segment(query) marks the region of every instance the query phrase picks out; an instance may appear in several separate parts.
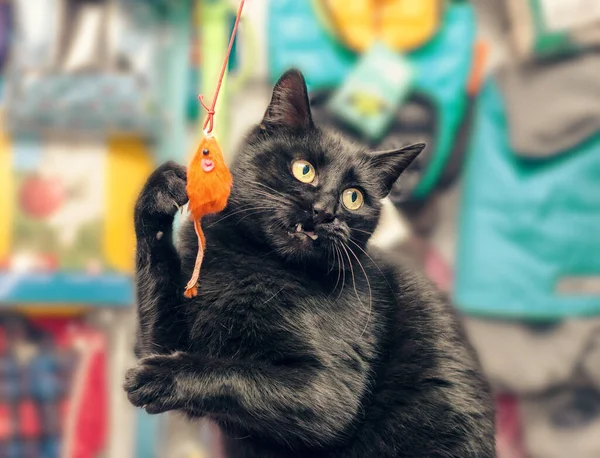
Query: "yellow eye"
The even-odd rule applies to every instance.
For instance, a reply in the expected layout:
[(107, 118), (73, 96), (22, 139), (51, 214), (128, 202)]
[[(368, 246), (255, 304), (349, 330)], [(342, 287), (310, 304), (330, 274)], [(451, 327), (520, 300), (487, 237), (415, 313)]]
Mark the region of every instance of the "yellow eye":
[(362, 207), (364, 201), (364, 197), (361, 191), (357, 189), (353, 188), (349, 188), (342, 192), (342, 202), (346, 208), (353, 211), (357, 210)]
[(295, 178), (304, 183), (310, 184), (315, 180), (316, 174), (315, 170), (312, 164), (304, 160), (297, 160), (292, 163), (292, 172)]

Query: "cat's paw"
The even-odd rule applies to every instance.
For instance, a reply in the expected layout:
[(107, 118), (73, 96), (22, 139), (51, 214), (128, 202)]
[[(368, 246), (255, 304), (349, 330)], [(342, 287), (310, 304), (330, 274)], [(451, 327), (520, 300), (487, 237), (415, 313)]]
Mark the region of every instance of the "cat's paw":
[(137, 366), (127, 371), (125, 378), (124, 387), (129, 400), (134, 406), (143, 408), (150, 414), (156, 414), (178, 409), (179, 401), (176, 394), (175, 379), (175, 373), (173, 365), (176, 361), (172, 355), (155, 355), (141, 359)]
[(135, 214), (136, 224), (144, 225), (150, 219), (171, 220), (179, 208), (187, 203), (188, 199), (186, 188), (186, 168), (172, 161), (169, 161), (158, 168), (151, 174), (147, 181), (138, 198), (135, 209)]

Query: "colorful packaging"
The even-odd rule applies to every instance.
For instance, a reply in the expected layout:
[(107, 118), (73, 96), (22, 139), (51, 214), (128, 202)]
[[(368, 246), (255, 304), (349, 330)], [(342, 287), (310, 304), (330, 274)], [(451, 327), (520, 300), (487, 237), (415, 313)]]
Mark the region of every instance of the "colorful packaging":
[(37, 457), (42, 458), (98, 458), (106, 446), (108, 400), (106, 382), (106, 344), (104, 335), (76, 320), (60, 319), (27, 320), (17, 315), (0, 315), (0, 456), (7, 458)]
[(164, 35), (156, 32), (162, 26), (154, 7), (138, 1), (90, 2), (51, 0), (14, 0), (16, 39), (12, 40), (11, 49), (12, 58), (6, 76), (6, 124), (12, 132), (24, 133), (49, 130), (69, 133), (75, 130), (81, 133), (99, 135), (119, 133), (133, 133), (155, 140), (164, 124), (159, 84), (162, 54), (166, 44)]
[(444, 5), (444, 0), (411, 0), (393, 1), (353, 0), (351, 8), (346, 0), (312, 0), (314, 7), (322, 20), (333, 35), (351, 49), (360, 52), (365, 52), (378, 40), (383, 41), (390, 48), (400, 52), (411, 51), (427, 43), (437, 33), (443, 15)]
[(133, 224), (133, 210), (136, 198), (152, 168), (152, 162), (141, 140), (132, 138), (118, 138), (107, 142), (78, 139), (67, 140), (48, 136), (17, 140), (0, 144), (0, 246), (0, 302), (13, 303), (69, 303), (93, 305), (128, 306), (134, 302), (132, 285), (135, 239)]
[(329, 108), (334, 114), (373, 141), (378, 140), (384, 135), (397, 112), (400, 105), (405, 99), (411, 87), (414, 73), (412, 65), (400, 54), (391, 50), (381, 43), (377, 43), (361, 58), (356, 66), (345, 80), (329, 102)]
[(28, 148), (21, 143), (18, 153), (13, 155), (13, 206), (15, 210), (12, 228), (12, 246), (8, 261), (9, 267), (20, 271), (39, 272), (67, 271), (97, 274), (106, 268), (103, 252), (103, 216), (105, 212), (105, 177), (106, 147), (103, 143), (50, 141)]
[(539, 57), (548, 57), (576, 52), (587, 48), (600, 46), (600, 2), (596, 0), (508, 0), (507, 5), (513, 38), (517, 51), (522, 58)]

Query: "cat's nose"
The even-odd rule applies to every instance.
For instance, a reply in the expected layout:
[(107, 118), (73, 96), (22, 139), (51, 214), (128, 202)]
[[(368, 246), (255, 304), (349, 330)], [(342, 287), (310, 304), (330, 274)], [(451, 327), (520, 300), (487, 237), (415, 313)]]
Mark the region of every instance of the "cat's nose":
[(317, 208), (314, 208), (313, 213), (313, 222), (315, 225), (320, 224), (324, 224), (333, 222), (335, 218), (333, 214), (330, 212), (326, 210)]

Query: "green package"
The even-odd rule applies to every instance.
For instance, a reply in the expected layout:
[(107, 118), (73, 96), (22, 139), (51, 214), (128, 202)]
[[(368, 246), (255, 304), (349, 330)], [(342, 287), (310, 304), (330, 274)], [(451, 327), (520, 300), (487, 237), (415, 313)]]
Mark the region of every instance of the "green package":
[(369, 140), (375, 142), (380, 140), (384, 136), (398, 109), (405, 99), (411, 87), (415, 72), (413, 67), (403, 55), (391, 50), (383, 44), (377, 42), (368, 52), (364, 54), (350, 74), (332, 97), (327, 108), (339, 119), (362, 134)]

